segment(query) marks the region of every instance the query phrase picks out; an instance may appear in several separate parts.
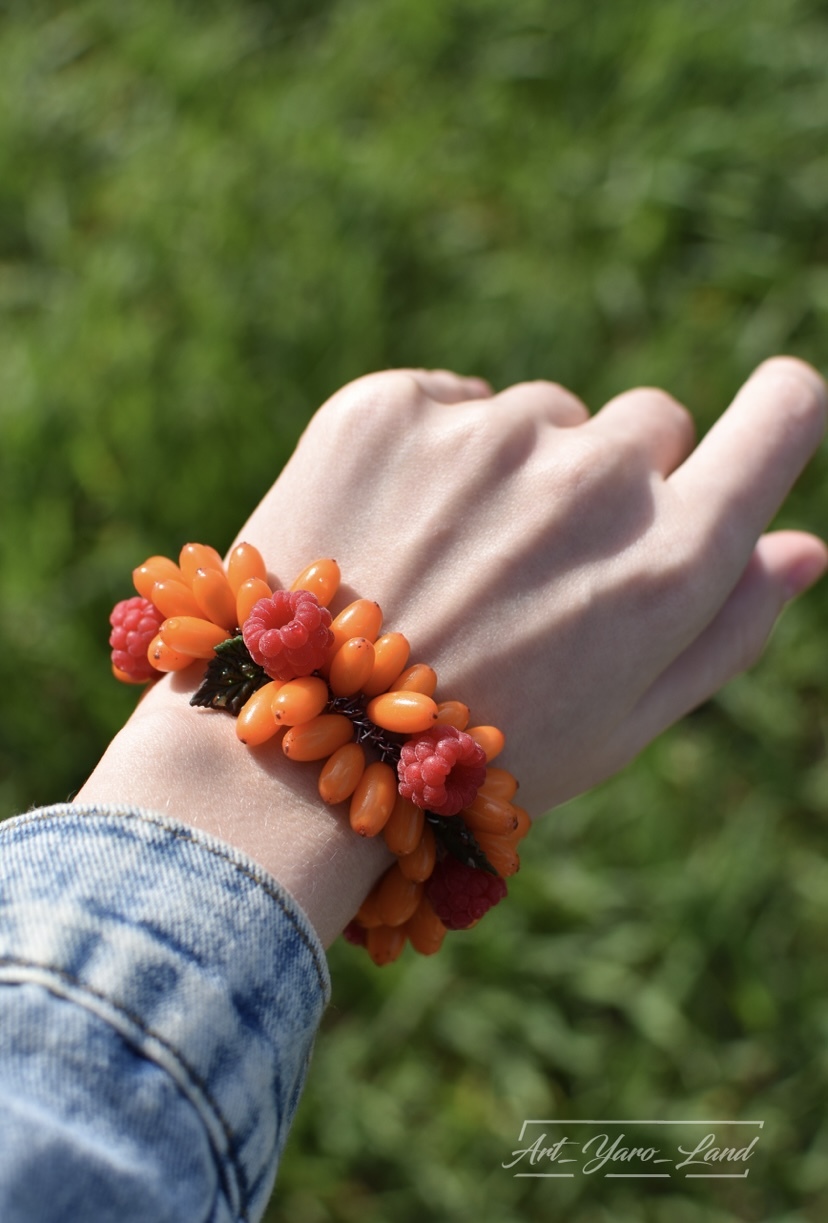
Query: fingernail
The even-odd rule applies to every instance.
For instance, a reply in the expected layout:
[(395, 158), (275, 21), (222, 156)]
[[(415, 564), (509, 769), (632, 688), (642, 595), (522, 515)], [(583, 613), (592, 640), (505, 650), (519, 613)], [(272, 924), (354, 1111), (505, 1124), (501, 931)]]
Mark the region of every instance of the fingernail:
[(787, 573), (785, 581), (785, 600), (793, 599), (807, 590), (817, 582), (825, 573), (828, 566), (828, 555), (813, 554), (802, 560)]

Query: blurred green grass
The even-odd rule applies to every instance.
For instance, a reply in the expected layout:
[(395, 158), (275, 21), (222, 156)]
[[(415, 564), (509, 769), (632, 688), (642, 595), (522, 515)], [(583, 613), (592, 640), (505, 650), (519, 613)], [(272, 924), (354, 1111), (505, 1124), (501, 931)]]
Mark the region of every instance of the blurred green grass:
[[(105, 618), (139, 560), (197, 537), (223, 547), (277, 473), (314, 408), (344, 381), (376, 368), (412, 363), (484, 374), (498, 386), (535, 376), (562, 380), (594, 407), (631, 384), (660, 383), (691, 407), (703, 432), (757, 361), (782, 350), (828, 366), (828, 4), (814, 0), (636, 0), (631, 5), (347, 0), (330, 3), (41, 2), (0, 4), (0, 685), (0, 815), (72, 795), (135, 699), (109, 680)], [(508, 905), (435, 958), (376, 972), (348, 947), (333, 949), (334, 996), (269, 1217), (299, 1223), (437, 1219), (805, 1223), (828, 1211), (824, 960), (828, 931), (825, 589), (818, 589), (787, 612), (761, 666), (661, 740), (621, 777), (558, 812), (536, 830)], [(525, 1118), (724, 1117), (765, 1120), (762, 1142), (746, 1182), (671, 1182), (667, 1190), (585, 1178), (571, 1183), (519, 1181), (501, 1167)], [(779, 521), (823, 532), (828, 496), (824, 452), (801, 480)]]

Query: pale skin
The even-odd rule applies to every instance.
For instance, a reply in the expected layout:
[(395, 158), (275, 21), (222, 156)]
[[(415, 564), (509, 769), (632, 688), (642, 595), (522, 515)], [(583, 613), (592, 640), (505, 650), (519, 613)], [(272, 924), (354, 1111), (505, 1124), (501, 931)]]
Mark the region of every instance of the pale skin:
[[(698, 446), (689, 413), (663, 391), (642, 387), (618, 396), (592, 416), (575, 396), (554, 383), (530, 382), (494, 394), (485, 382), (442, 371), (395, 371), (367, 376), (338, 391), (314, 416), (284, 471), (237, 535), (260, 548), (272, 574), (287, 586), (311, 559), (336, 557), (346, 583), (332, 610), (361, 595), (380, 602), (387, 628), (404, 632), (412, 644), (412, 661), (427, 661), (439, 673), (439, 694), (469, 703), (476, 722), (493, 722), (507, 733), (501, 763), (520, 778), (519, 800), (535, 817), (618, 772), (661, 732), (757, 660), (785, 603), (814, 583), (828, 567), (828, 549), (817, 537), (801, 531), (764, 532), (821, 440), (826, 425), (826, 386), (815, 370), (794, 358), (775, 358), (760, 366)], [(126, 802), (166, 813), (241, 848), (293, 893), (327, 946), (341, 931), (390, 860), (380, 838), (368, 841), (353, 835), (341, 811), (326, 808), (316, 793), (317, 766), (287, 762), (276, 743), (251, 750), (238, 743), (230, 717), (188, 706), (204, 664), (163, 679), (146, 695), (77, 797), (80, 802)]]

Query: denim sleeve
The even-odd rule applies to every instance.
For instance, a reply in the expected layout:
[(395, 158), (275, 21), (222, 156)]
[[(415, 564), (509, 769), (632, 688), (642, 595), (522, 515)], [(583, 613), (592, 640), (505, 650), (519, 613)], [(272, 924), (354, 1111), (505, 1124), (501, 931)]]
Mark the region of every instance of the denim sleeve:
[(331, 988), (324, 952), (304, 913), (264, 870), (228, 845), (152, 812), (116, 807), (60, 805), (0, 823), (0, 1218), (5, 1223), (101, 1223), (216, 1223), (260, 1219), (270, 1195), (280, 1154), (300, 1095), (315, 1034)]

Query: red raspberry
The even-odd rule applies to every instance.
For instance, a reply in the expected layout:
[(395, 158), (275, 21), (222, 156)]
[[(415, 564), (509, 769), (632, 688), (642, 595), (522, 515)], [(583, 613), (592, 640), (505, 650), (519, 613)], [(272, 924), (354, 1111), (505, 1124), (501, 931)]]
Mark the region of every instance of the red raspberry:
[(348, 923), (343, 932), (343, 937), (350, 943), (357, 946), (365, 946), (367, 930), (359, 923), (354, 919)]
[(301, 676), (309, 675), (324, 663), (334, 638), (330, 628), (331, 616), (327, 608), (321, 607), (315, 595), (305, 589), (292, 592), (276, 591), (271, 598), (260, 599), (253, 607), (242, 629), (244, 641), (253, 659), (274, 679), (286, 681)]
[(507, 894), (506, 883), (502, 878), (471, 866), (450, 855), (437, 863), (426, 887), (426, 894), (436, 914), (448, 929), (466, 929), (482, 917)]
[(439, 725), (412, 737), (403, 745), (398, 766), (399, 792), (418, 806), (444, 816), (455, 815), (472, 802), (486, 775), (486, 753), (468, 734), (448, 725)]
[(165, 616), (146, 598), (136, 596), (116, 603), (110, 616), (112, 628), (109, 643), (112, 648), (112, 664), (120, 671), (130, 676), (133, 680), (141, 682), (159, 676), (148, 660), (147, 651), (150, 643), (156, 635)]

